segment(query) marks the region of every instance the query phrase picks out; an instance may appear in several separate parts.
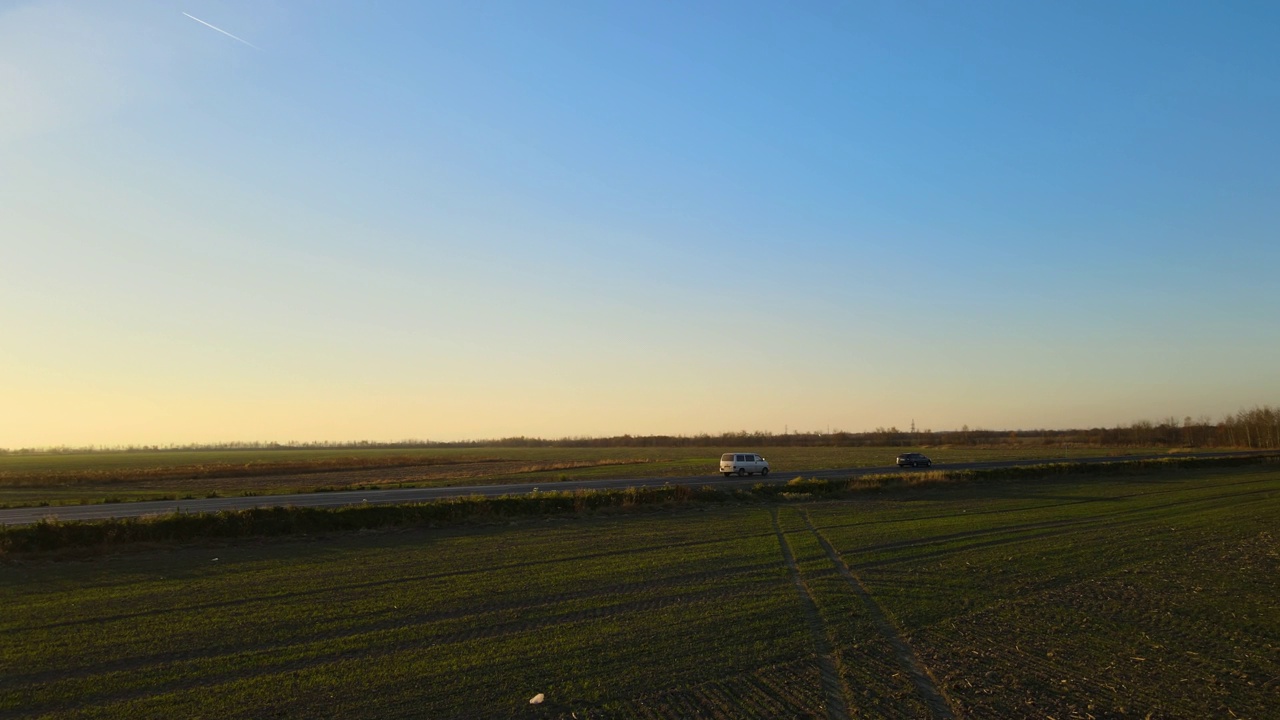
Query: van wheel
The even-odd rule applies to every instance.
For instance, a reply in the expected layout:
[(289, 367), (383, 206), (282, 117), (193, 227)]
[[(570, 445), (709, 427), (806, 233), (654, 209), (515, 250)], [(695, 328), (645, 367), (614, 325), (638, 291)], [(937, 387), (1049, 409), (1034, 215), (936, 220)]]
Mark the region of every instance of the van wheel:
[(768, 476), (769, 472), (769, 468), (766, 467), (761, 470), (761, 473), (762, 477), (767, 476)]
[(747, 475), (746, 469), (742, 468), (737, 469), (737, 473), (739, 477), (743, 477)]
[(730, 472), (724, 472), (723, 475), (727, 478), (732, 476), (732, 473)]

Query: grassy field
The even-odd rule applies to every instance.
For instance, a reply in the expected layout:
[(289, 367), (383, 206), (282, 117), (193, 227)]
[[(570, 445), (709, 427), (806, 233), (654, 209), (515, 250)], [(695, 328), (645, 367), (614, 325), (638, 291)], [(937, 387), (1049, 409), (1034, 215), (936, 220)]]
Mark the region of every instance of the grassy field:
[[(1270, 466), (908, 490), (843, 501), (692, 507), (526, 521), (447, 531), (405, 530), (287, 539), (144, 547), (105, 557), (59, 560), (30, 555), (0, 566), (0, 716), (9, 717), (777, 717), (1252, 717), (1273, 717), (1280, 704), (1280, 606), (1275, 601), (1280, 560), (1280, 469)], [(546, 693), (546, 704), (528, 705), (535, 693)]]
[[(682, 477), (715, 474), (720, 454), (735, 448), (480, 448), (476, 449), (364, 450), (315, 449), (64, 453), (0, 455), (0, 507), (88, 503), (223, 496), (262, 495), (331, 490), (442, 486), (512, 482), (549, 482), (624, 477)], [(993, 447), (943, 447), (922, 449), (939, 463), (1003, 460), (1043, 461), (1111, 454), (1168, 453), (1166, 448), (1061, 448), (1030, 444)], [(762, 448), (776, 473), (852, 467), (890, 466), (901, 448)]]

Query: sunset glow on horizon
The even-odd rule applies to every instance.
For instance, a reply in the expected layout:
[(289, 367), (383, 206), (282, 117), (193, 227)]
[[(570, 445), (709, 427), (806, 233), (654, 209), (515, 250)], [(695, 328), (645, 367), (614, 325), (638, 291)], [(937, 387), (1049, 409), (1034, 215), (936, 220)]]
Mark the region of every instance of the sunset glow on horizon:
[(0, 13), (0, 448), (256, 441), (435, 440), (816, 430), (1099, 427), (1172, 417), (1214, 418), (1280, 399), (1280, 241), (1280, 58), (1273, 37), (1280, 9), (1268, 5), (804, 4), (391, 3), (317, 6), (228, 2), (23, 0)]

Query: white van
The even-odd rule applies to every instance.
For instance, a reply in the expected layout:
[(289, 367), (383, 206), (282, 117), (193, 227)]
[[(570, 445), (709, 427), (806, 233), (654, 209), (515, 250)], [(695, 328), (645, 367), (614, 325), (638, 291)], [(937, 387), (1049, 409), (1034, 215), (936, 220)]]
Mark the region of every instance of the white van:
[(766, 477), (770, 470), (768, 462), (761, 455), (749, 453), (727, 453), (722, 455), (720, 462), (720, 471), (726, 478), (736, 473), (739, 477), (758, 473)]

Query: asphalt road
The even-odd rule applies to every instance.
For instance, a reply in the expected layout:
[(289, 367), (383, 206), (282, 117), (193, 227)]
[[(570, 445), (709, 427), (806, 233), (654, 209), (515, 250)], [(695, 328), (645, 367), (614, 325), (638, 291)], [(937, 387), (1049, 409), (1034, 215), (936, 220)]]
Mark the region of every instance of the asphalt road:
[[(844, 478), (901, 471), (896, 466), (823, 470), (776, 470), (767, 477), (725, 478), (719, 474), (681, 477), (602, 479), (598, 480), (443, 487), (321, 492), (285, 495), (215, 498), (0, 509), (0, 527), (32, 524), (49, 517), (63, 521), (90, 521), (117, 518), (131, 518), (176, 513), (212, 513), (218, 511), (280, 506), (329, 508), (367, 504), (382, 505), (411, 503), (474, 495), (492, 496), (528, 494), (537, 491), (571, 491), (581, 489), (597, 490), (660, 486), (667, 484), (725, 487), (749, 485), (759, 482), (782, 483), (798, 476), (817, 478)], [(935, 464), (932, 470), (984, 469), (1059, 462), (1102, 463), (1164, 458), (1169, 455), (1128, 455), (1054, 460), (1050, 459), (969, 463)], [(1179, 456), (1203, 458), (1274, 454), (1273, 451), (1249, 452), (1190, 453)]]

